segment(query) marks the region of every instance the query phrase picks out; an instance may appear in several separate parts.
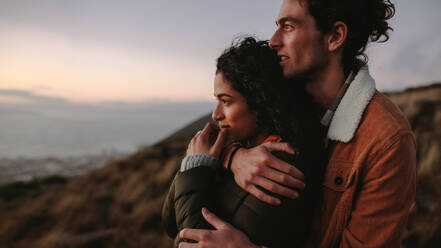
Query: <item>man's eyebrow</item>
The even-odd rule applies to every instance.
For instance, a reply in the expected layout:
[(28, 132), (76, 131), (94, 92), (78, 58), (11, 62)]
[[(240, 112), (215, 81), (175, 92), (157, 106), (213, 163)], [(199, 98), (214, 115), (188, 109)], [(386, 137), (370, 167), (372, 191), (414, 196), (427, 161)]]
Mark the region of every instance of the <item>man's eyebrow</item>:
[(282, 17), (277, 20), (276, 19), (276, 24), (277, 26), (289, 21), (289, 22), (293, 22), (297, 24), (301, 23), (302, 22), (298, 19), (293, 17)]
[(214, 96), (219, 98), (222, 97), (227, 97), (234, 98), (230, 95), (225, 93), (221, 93), (217, 95)]

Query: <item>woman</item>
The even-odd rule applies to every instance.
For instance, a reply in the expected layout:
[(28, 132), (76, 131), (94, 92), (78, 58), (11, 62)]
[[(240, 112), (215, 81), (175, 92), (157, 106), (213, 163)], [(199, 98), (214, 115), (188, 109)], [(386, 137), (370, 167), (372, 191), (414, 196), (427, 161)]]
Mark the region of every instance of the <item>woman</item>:
[[(265, 41), (258, 41), (249, 37), (227, 49), (217, 60), (217, 68), (214, 84), (214, 94), (218, 101), (212, 117), (219, 124), (220, 132), (216, 139), (217, 128), (209, 125), (192, 139), (180, 169), (173, 182), (163, 208), (163, 222), (168, 234), (173, 238), (182, 228), (195, 228), (208, 229), (212, 228), (201, 215), (201, 208), (206, 207), (245, 233), (253, 243), (273, 247), (284, 247), (288, 244), (301, 246), (307, 237), (313, 209), (318, 205), (320, 183), (324, 174), (325, 158), (323, 144), (325, 133), (319, 122), (315, 105), (306, 93), (303, 84), (284, 81), (278, 57)], [(296, 154), (279, 153), (275, 154), (304, 172), (307, 187), (296, 200), (283, 198), (281, 206), (273, 206), (260, 201), (237, 186), (231, 173), (227, 171), (232, 155), (226, 156), (220, 154), (223, 147), (225, 154), (232, 154), (240, 146), (252, 147), (265, 142), (278, 142), (283, 139), (296, 149)], [(226, 164), (227, 170), (221, 168), (220, 164)]]

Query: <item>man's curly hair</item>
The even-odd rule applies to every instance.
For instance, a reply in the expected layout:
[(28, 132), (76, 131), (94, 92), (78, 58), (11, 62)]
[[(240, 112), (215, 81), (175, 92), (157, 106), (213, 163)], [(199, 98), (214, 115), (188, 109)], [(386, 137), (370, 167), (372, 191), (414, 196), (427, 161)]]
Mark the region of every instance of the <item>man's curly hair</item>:
[(314, 17), (318, 30), (324, 34), (330, 31), (337, 21), (343, 21), (348, 26), (348, 34), (343, 53), (343, 65), (346, 73), (351, 70), (354, 65), (363, 65), (367, 64), (368, 58), (365, 51), (368, 41), (377, 42), (386, 42), (389, 38), (389, 31), (393, 30), (387, 21), (395, 15), (395, 5), (389, 0), (303, 0), (302, 2), (308, 9), (310, 15)]
[(307, 149), (308, 144), (321, 145), (324, 138), (324, 128), (319, 124), (318, 113), (318, 106), (307, 93), (303, 82), (297, 82), (289, 81), (284, 78), (280, 62), (275, 50), (270, 48), (268, 41), (258, 41), (252, 37), (246, 37), (233, 42), (231, 47), (227, 48), (217, 60), (217, 69), (216, 73), (222, 73), (224, 77), (230, 84), (233, 88), (244, 96), (249, 107), (253, 111), (257, 118), (257, 125), (261, 130), (265, 130), (270, 134), (277, 134), (300, 150)]

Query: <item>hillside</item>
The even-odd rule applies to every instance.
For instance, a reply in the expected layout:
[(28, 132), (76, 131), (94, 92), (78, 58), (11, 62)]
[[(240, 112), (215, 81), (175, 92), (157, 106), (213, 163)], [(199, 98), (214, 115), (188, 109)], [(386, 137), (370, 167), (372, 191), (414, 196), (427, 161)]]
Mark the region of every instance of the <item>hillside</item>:
[(414, 132), (417, 143), (418, 177), (418, 181), (416, 201), (416, 206), (410, 217), (408, 225), (408, 230), (405, 236), (407, 247), (441, 247), (441, 141), (441, 84), (434, 84), (428, 86), (409, 89), (403, 92), (389, 94), (389, 97), (398, 105), (408, 118)]
[[(195, 132), (203, 127), (209, 116), (204, 116), (151, 147), (144, 148), (132, 155), (112, 162), (85, 175), (67, 179), (60, 177), (53, 177), (25, 183), (16, 183), (0, 186), (0, 247), (34, 247), (39, 248), (68, 247), (171, 247), (172, 241), (163, 234), (160, 224), (161, 205), (170, 183), (184, 154), (188, 141)], [(398, 105), (408, 117), (417, 138), (419, 174), (417, 200), (409, 221), (404, 243), (404, 247), (441, 247), (441, 148), (441, 84), (387, 94)]]

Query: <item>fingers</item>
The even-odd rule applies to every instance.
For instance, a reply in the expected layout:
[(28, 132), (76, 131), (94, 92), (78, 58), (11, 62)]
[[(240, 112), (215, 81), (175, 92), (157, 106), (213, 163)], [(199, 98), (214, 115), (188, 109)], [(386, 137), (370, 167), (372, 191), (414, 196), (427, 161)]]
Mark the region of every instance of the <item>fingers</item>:
[[(261, 175), (264, 177), (269, 179), (283, 186), (287, 186), (296, 189), (304, 189), (306, 186), (303, 181), (300, 180), (288, 174), (283, 173), (277, 170), (272, 169), (267, 167), (263, 167), (261, 171)], [(290, 196), (283, 194), (281, 195), (283, 195), (287, 197), (291, 197)], [(273, 192), (275, 193), (280, 194), (282, 193), (278, 192)]]
[(210, 122), (207, 123), (209, 130), (209, 131), (216, 132), (218, 132), (220, 128), (219, 127), (219, 126)]
[(206, 221), (210, 224), (217, 230), (224, 229), (228, 229), (233, 228), (230, 224), (224, 221), (219, 218), (214, 214), (209, 211), (205, 208), (202, 208), (202, 214)]
[(260, 200), (269, 204), (274, 205), (280, 205), (281, 203), (280, 199), (277, 198), (265, 193), (252, 184), (248, 189), (247, 191), (251, 194), (253, 195)]
[(210, 122), (207, 122), (204, 128), (201, 133), (201, 134), (205, 135), (209, 135), (213, 133), (213, 132), (217, 132), (218, 130), (218, 126), (217, 126)]
[(212, 124), (208, 122), (203, 129), (204, 130), (199, 131), (195, 136), (195, 142), (197, 142), (206, 146), (209, 146), (210, 144), (209, 140), (212, 132), (212, 128), (211, 126)]
[(207, 122), (202, 131), (201, 134), (205, 134), (204, 135), (208, 133), (210, 128), (210, 124), (212, 123), (208, 122)]
[(223, 128), (222, 128), (219, 133), (214, 144), (212, 148), (212, 156), (217, 157), (219, 156), (223, 148), (227, 138), (228, 130), (229, 129)]
[(213, 144), (218, 134), (219, 130), (218, 126), (212, 123), (208, 122), (202, 131), (200, 136), (203, 141), (208, 143)]
[(270, 157), (267, 162), (267, 165), (278, 170), (287, 174), (291, 176), (300, 180), (303, 180), (304, 178), (304, 174), (294, 166), (277, 158), (274, 156), (270, 156)]
[(199, 137), (202, 131), (200, 129), (198, 132), (197, 131), (193, 137), (192, 136), (191, 142), (194, 142), (197, 138), (198, 137)]
[(207, 123), (202, 131), (199, 133), (198, 138), (200, 141), (205, 142), (209, 142), (210, 128), (210, 123)]
[(197, 132), (190, 141), (187, 148), (186, 155), (194, 154), (194, 149), (197, 137), (198, 137), (200, 132)]
[(215, 140), (218, 135), (218, 127), (211, 123), (207, 123), (203, 130), (197, 132), (191, 140), (188, 147), (187, 151), (187, 155), (203, 153), (201, 154), (209, 154), (213, 156), (218, 157), (223, 148), (223, 144), (224, 136), (220, 137), (218, 146), (218, 150), (215, 151), (219, 154), (213, 154), (213, 144)]
[(294, 155), (295, 151), (294, 150), (288, 143), (284, 142), (268, 142), (264, 144), (263, 145), (270, 151), (281, 151), (286, 152), (290, 154)]
[(298, 198), (298, 194), (297, 192), (293, 190), (283, 186), (268, 179), (263, 177), (259, 177), (257, 178), (256, 179), (256, 184), (269, 191), (286, 197), (294, 199)]
[(188, 239), (196, 241), (201, 241), (205, 236), (209, 235), (211, 231), (210, 230), (198, 229), (192, 229), (186, 228), (179, 232), (179, 237), (183, 239)]

